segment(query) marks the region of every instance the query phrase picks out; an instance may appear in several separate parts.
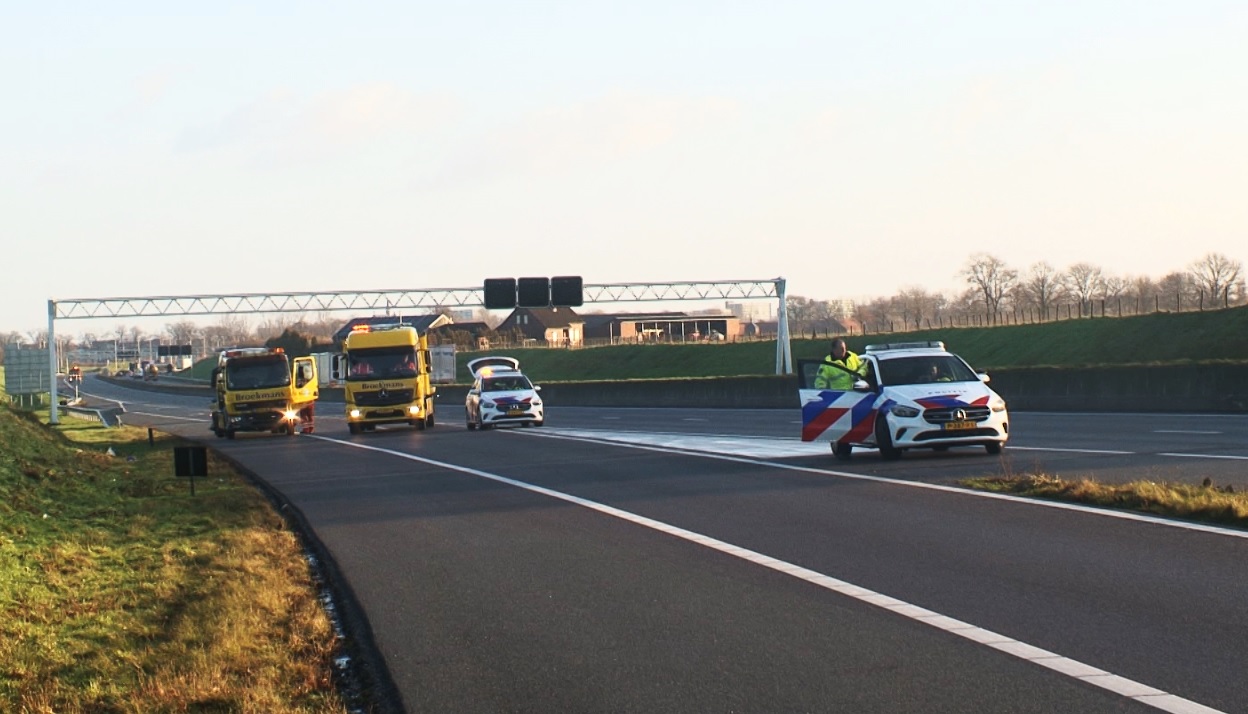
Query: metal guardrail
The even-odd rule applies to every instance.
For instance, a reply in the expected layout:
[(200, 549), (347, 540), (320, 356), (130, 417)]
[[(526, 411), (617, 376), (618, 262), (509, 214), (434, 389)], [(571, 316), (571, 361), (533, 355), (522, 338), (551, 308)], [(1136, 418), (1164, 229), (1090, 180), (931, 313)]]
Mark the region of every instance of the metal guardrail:
[(115, 427), (122, 426), (121, 415), (126, 410), (121, 406), (115, 407), (97, 408), (67, 405), (63, 407), (64, 412), (68, 415), (83, 419), (100, 422), (106, 426)]

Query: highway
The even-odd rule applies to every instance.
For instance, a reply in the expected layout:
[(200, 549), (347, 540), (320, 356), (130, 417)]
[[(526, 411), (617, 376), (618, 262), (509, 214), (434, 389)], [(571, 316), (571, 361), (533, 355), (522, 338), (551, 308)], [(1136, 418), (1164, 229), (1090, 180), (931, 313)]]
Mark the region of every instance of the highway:
[(1145, 478), (1248, 486), (1248, 416), (1015, 414), (1004, 459), (976, 449), (909, 453), (895, 463), (863, 450), (850, 462), (835, 461), (826, 448), (797, 442), (797, 409), (739, 411), (548, 408), (548, 427), (467, 432), (459, 404), (442, 404), (437, 428), (426, 432), (397, 428), (349, 437), (336, 404), (320, 403), (316, 434), (294, 437), (240, 434), (236, 440), (214, 439), (207, 428), (208, 399), (137, 391), (89, 378), (83, 393), (126, 403), (125, 421), (206, 441), (265, 481), (302, 514), (348, 583), (406, 711), (611, 712), (1178, 712), (1248, 712), (1248, 533), (972, 493), (955, 487), (966, 476), (1034, 472), (1117, 481)]

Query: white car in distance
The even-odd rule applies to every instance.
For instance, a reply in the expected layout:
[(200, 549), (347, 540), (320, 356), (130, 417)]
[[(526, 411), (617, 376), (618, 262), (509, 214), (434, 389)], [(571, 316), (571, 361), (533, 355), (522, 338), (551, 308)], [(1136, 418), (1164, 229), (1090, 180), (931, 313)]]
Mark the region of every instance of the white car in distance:
[(472, 374), (474, 381), (466, 396), (466, 425), (469, 430), (486, 430), (501, 425), (544, 426), (544, 405), (538, 393), (542, 387), (533, 384), (519, 369), (519, 362), (514, 358), (502, 356), (486, 356), (469, 361), (467, 367)]

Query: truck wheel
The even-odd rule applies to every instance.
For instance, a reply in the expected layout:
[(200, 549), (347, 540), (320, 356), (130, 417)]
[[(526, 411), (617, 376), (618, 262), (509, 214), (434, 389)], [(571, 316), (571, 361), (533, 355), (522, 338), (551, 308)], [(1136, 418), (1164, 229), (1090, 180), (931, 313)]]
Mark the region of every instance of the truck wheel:
[(415, 420), (411, 420), (409, 423), (417, 429), (415, 430), (421, 431), (425, 430), (427, 421), (423, 418)]
[(283, 430), (287, 436), (294, 436), (296, 432), (296, 429), (293, 421), (288, 421), (285, 426)]
[(235, 434), (236, 434), (235, 430), (231, 429), (227, 429), (225, 432), (226, 437), (229, 439), (235, 439)]
[(349, 433), (353, 435), (358, 434), (360, 430), (358, 424), (354, 423), (349, 423), (348, 426)]

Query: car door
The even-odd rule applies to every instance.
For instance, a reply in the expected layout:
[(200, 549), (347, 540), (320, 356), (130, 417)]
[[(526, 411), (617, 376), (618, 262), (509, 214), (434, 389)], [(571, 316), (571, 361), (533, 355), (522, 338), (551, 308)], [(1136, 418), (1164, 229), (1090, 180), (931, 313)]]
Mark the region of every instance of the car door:
[(877, 409), (878, 392), (870, 388), (845, 391), (821, 389), (814, 387), (815, 376), (824, 362), (820, 360), (798, 360), (799, 394), (802, 412), (801, 440), (805, 442), (830, 442), (844, 444), (859, 444), (871, 442)]

